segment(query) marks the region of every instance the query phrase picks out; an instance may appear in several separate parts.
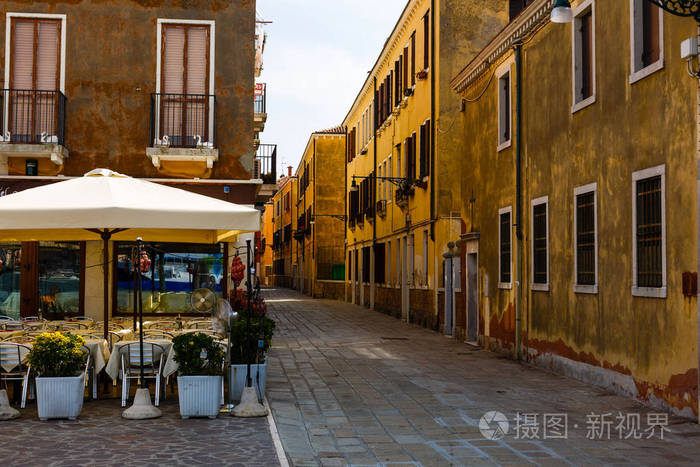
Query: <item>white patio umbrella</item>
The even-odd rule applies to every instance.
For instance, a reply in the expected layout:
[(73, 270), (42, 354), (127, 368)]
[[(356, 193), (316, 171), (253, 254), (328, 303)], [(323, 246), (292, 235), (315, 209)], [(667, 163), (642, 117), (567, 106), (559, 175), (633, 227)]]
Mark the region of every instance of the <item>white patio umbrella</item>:
[(160, 241), (202, 243), (214, 243), (234, 240), (239, 233), (258, 231), (260, 227), (260, 214), (258, 210), (178, 189), (126, 176), (107, 169), (95, 169), (81, 177), (29, 189), (0, 198), (0, 241), (67, 241), (104, 240), (104, 316), (105, 336), (108, 331), (108, 240), (134, 241), (139, 237), (146, 241)]

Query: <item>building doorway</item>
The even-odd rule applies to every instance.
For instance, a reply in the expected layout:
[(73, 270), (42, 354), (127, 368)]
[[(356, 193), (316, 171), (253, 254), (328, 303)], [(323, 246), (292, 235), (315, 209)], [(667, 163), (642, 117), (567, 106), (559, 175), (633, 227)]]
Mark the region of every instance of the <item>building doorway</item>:
[(472, 343), (477, 343), (478, 339), (478, 318), (479, 314), (478, 309), (478, 253), (469, 253), (466, 260), (467, 264), (467, 338), (467, 342)]
[(401, 263), (401, 312), (402, 320), (409, 323), (409, 298), (410, 300), (409, 285), (410, 279), (408, 267), (409, 261), (408, 257), (409, 253), (408, 242), (408, 237), (404, 236), (402, 239), (402, 246), (401, 250), (403, 259)]

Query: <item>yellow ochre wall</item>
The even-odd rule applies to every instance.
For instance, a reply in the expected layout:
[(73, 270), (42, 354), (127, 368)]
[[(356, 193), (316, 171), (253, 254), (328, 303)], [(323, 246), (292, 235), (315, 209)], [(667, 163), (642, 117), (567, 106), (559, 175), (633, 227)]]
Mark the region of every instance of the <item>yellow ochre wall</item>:
[[(686, 75), (686, 63), (679, 58), (679, 44), (684, 39), (698, 34), (695, 22), (663, 13), (664, 68), (630, 85), (630, 1), (594, 0), (596, 102), (572, 114), (572, 24), (548, 24), (524, 42), (522, 57), (522, 146), (523, 272), (522, 353), (534, 362), (686, 416), (697, 416), (698, 366), (697, 297), (685, 298), (682, 292), (682, 272), (697, 270), (696, 131), (698, 81)], [(514, 58), (511, 50), (467, 88), (461, 96), (478, 101), (469, 102), (459, 124), (464, 150), (458, 169), (462, 179), (462, 214), (468, 229), (479, 232), (479, 268), (480, 338), (487, 345), (512, 348), (515, 331), (515, 290), (498, 288), (498, 209), (512, 205), (515, 222), (515, 145), (497, 152), (498, 108), (496, 78), (489, 80), (496, 68)], [(632, 297), (633, 259), (632, 172), (665, 164), (666, 247), (667, 298)], [(598, 268), (598, 294), (574, 293), (574, 187), (597, 182)], [(549, 291), (531, 290), (531, 199), (549, 196)], [(510, 64), (512, 93), (515, 102), (515, 66)], [(475, 192), (473, 225), (468, 193)], [(513, 259), (517, 250), (513, 228)]]

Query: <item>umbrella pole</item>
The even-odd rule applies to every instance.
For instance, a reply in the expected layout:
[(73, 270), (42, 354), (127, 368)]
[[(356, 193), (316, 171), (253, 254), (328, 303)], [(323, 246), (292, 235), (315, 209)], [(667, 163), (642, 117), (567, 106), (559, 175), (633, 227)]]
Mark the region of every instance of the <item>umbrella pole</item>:
[(109, 260), (109, 241), (111, 237), (111, 232), (106, 229), (101, 233), (101, 235), (103, 242), (103, 283), (104, 289), (103, 293), (104, 307), (103, 315), (104, 331), (104, 338), (109, 339)]
[(137, 254), (138, 260), (137, 264), (138, 270), (138, 279), (137, 290), (138, 302), (139, 328), (139, 337), (140, 359), (140, 374), (141, 388), (148, 388), (144, 376), (143, 345), (143, 330), (142, 297), (142, 287), (141, 266), (143, 246), (141, 238), (137, 238), (137, 245), (138, 249)]

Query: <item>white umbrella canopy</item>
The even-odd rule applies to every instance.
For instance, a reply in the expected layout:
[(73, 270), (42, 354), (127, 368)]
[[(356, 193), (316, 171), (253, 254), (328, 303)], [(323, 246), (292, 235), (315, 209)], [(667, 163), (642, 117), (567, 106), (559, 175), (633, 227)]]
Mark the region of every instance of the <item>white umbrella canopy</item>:
[(163, 241), (205, 243), (213, 243), (232, 240), (238, 233), (258, 231), (260, 227), (260, 214), (258, 210), (178, 189), (122, 175), (107, 169), (95, 169), (81, 177), (26, 190), (0, 198), (0, 241), (34, 241), (47, 240), (58, 241), (99, 240), (103, 231), (113, 229), (111, 240), (133, 240), (139, 236), (145, 241)]

